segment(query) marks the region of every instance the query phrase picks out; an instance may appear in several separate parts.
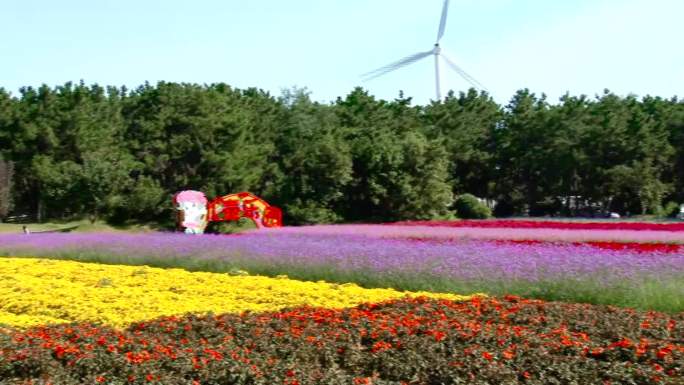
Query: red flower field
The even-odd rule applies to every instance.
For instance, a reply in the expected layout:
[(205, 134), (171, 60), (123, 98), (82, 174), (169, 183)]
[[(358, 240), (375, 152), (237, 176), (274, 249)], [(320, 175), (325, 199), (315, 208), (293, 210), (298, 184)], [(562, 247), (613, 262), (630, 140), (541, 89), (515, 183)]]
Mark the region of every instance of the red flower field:
[(512, 220), (460, 220), (456, 221), (409, 221), (390, 223), (387, 225), (418, 226), (455, 227), (505, 228), (518, 228), (551, 229), (598, 230), (642, 230), (665, 231), (680, 231), (684, 232), (684, 223), (658, 223), (636, 222), (581, 222), (559, 221)]
[(48, 383), (57, 384), (108, 383), (113, 379), (125, 379), (132, 384), (331, 384), (429, 384), (466, 382), (473, 384), (577, 383), (588, 384), (681, 384), (684, 380), (684, 314), (672, 315), (602, 306), (551, 303), (508, 296), (504, 298), (476, 298), (463, 302), (419, 298), (364, 305), (355, 308), (339, 310), (304, 307), (278, 312), (235, 315), (168, 317), (136, 324), (124, 331), (86, 324), (63, 325), (0, 333), (0, 376), (7, 384)]

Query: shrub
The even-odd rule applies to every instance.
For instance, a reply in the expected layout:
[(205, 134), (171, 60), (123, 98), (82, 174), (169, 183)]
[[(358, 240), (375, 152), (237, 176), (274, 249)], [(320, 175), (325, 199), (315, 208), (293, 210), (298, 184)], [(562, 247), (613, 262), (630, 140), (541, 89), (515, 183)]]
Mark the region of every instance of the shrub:
[(679, 214), (680, 210), (680, 205), (674, 201), (670, 201), (663, 207), (662, 211), (661, 216), (670, 218), (674, 218)]
[(465, 219), (485, 219), (491, 217), (491, 210), (477, 199), (474, 195), (466, 193), (467, 194), (462, 194), (457, 197), (454, 203), (454, 207), (458, 216), (459, 217)]
[(209, 222), (205, 230), (205, 233), (210, 234), (231, 234), (241, 232), (247, 230), (255, 229), (257, 227), (252, 220), (248, 218), (243, 217), (236, 221)]

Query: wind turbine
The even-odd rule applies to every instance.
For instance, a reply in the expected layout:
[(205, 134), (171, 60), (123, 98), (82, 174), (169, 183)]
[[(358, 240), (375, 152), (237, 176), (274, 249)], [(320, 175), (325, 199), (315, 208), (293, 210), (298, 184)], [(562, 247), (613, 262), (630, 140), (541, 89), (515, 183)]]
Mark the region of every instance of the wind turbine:
[(402, 59), (362, 75), (365, 81), (368, 81), (404, 66), (418, 61), (430, 55), (434, 55), (435, 71), (435, 83), (437, 100), (441, 100), (440, 86), (439, 63), (440, 56), (446, 62), (448, 66), (460, 75), (460, 76), (474, 87), (485, 90), (487, 89), (474, 78), (457, 65), (440, 49), (439, 42), (444, 34), (446, 22), (449, 0), (444, 0), (438, 32), (436, 41), (432, 49), (428, 51), (420, 52), (410, 55)]

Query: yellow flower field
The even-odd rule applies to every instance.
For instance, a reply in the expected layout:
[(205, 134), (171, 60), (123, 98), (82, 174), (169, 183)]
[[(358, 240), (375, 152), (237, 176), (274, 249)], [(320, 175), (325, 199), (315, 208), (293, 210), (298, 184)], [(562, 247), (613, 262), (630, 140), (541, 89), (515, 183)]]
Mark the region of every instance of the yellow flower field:
[(366, 289), (350, 283), (340, 285), (323, 282), (304, 282), (283, 277), (275, 278), (260, 276), (233, 276), (226, 274), (185, 271), (181, 269), (164, 269), (139, 266), (108, 265), (33, 258), (0, 258), (0, 324), (21, 328), (40, 324), (82, 321), (98, 322), (116, 327), (124, 327), (133, 322), (151, 319), (164, 315), (211, 312), (218, 313), (253, 311), (267, 311), (303, 305), (337, 308), (354, 306), (364, 302), (374, 302), (419, 295), (456, 300), (463, 300), (471, 297), (451, 294), (439, 294), (424, 292), (401, 292), (391, 289)]

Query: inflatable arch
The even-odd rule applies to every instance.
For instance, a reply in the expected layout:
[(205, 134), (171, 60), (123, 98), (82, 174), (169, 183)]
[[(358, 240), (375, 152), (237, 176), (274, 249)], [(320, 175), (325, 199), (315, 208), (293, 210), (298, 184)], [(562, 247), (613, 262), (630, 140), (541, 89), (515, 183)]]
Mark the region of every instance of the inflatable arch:
[(258, 228), (282, 227), (282, 213), (280, 209), (269, 204), (260, 198), (248, 192), (241, 192), (239, 193), (231, 194), (216, 198), (207, 204), (207, 221), (212, 222), (238, 220), (241, 218), (248, 218), (252, 220)]

